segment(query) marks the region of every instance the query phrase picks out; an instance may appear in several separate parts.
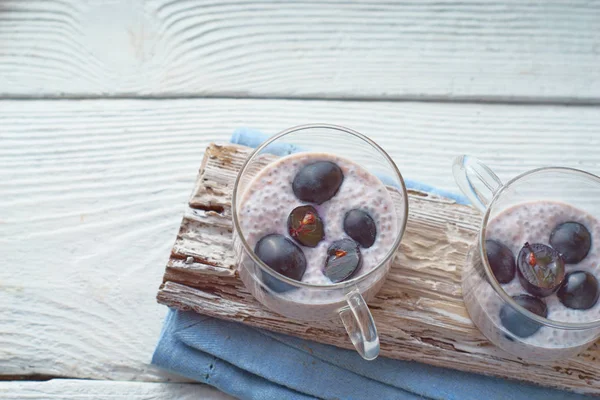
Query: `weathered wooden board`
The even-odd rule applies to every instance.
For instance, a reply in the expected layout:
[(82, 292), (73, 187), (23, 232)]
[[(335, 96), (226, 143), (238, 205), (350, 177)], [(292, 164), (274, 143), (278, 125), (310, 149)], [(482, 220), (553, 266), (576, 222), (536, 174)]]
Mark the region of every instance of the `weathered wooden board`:
[[(487, 160), (503, 180), (539, 165), (561, 164), (600, 172), (600, 107), (582, 107), (430, 103), (411, 103), (229, 99), (145, 100), (110, 100), (0, 101), (0, 376), (36, 374), (91, 379), (162, 381), (177, 378), (160, 373), (149, 365), (166, 309), (154, 300), (175, 235), (205, 148), (212, 141), (227, 141), (234, 128), (247, 125), (271, 134), (297, 124), (323, 121), (347, 126), (369, 135), (389, 152), (407, 177), (456, 191), (449, 166), (454, 155), (465, 152)], [(521, 148), (541, 149), (522, 158)]]
[[(469, 319), (461, 297), (460, 274), (469, 245), (475, 240), (480, 215), (470, 207), (456, 204), (452, 201), (412, 191), (410, 195), (410, 215), (406, 233), (388, 279), (374, 301), (370, 305), (380, 334), (381, 354), (386, 357), (414, 360), (440, 366), (522, 380), (549, 386), (600, 394), (600, 349), (595, 345), (579, 357), (566, 361), (541, 365), (512, 357), (495, 348), (482, 336)], [(309, 323), (289, 320), (264, 308), (247, 292), (237, 274), (231, 247), (231, 193), (236, 173), (252, 149), (240, 146), (211, 144), (206, 152), (197, 181), (166, 269), (164, 281), (158, 293), (159, 302), (177, 308), (197, 312), (346, 348), (353, 348), (340, 321)]]
[(239, 0), (234, 1), (146, 0), (115, 1), (1, 0), (0, 5), (0, 96), (49, 97), (86, 96), (216, 96), (382, 99), (443, 99), (556, 102), (600, 102), (600, 29), (600, 3), (584, 0), (531, 2), (518, 0), (488, 1), (471, 0), (381, 1), (308, 0), (303, 2)]
[(97, 381), (58, 379), (47, 381), (37, 382), (33, 381), (14, 381), (0, 382), (0, 400), (46, 400), (50, 399), (73, 400), (87, 400), (91, 399), (98, 400), (234, 400), (231, 396), (225, 394), (210, 386), (199, 384), (157, 383), (135, 382)]

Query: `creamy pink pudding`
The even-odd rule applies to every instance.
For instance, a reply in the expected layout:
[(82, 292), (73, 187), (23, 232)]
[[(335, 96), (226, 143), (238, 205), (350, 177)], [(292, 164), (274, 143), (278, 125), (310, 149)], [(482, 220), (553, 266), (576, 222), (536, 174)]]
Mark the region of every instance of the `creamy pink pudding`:
[[(305, 152), (283, 157), (260, 170), (242, 194), (238, 213), (241, 233), (258, 258), (274, 270), (296, 281), (325, 288), (335, 283), (343, 283), (366, 274), (379, 266), (394, 246), (398, 232), (398, 220), (394, 203), (389, 191), (378, 178), (350, 160), (330, 154)], [(264, 273), (246, 258), (240, 270), (241, 277), (254, 296), (269, 307), (286, 315), (294, 314), (301, 319), (316, 319), (345, 304), (342, 293), (315, 288), (293, 287)], [(384, 272), (371, 274), (367, 289), (362, 291), (365, 298), (370, 298), (380, 287), (389, 267)], [(302, 303), (316, 305), (312, 308), (296, 307)]]

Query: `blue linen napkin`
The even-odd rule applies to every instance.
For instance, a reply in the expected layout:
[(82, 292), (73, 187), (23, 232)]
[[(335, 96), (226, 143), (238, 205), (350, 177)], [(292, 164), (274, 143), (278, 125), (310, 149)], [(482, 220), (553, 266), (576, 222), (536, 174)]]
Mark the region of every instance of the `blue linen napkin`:
[[(381, 357), (373, 361), (365, 361), (355, 352), (263, 330), (190, 312), (169, 310), (151, 363), (169, 371), (212, 386), (241, 399), (279, 400), (284, 399), (298, 400), (319, 398), (330, 399), (439, 399), (450, 400), (513, 399), (544, 400), (585, 399), (590, 397), (527, 384), (431, 366), (419, 363), (388, 359)], [(232, 135), (231, 142), (255, 148), (269, 136), (250, 129), (239, 129)], [(442, 191), (407, 179), (407, 187), (443, 195), (454, 199), (460, 203), (468, 203), (466, 198)], [(267, 150), (279, 155), (291, 154), (299, 149), (290, 145), (280, 144)]]

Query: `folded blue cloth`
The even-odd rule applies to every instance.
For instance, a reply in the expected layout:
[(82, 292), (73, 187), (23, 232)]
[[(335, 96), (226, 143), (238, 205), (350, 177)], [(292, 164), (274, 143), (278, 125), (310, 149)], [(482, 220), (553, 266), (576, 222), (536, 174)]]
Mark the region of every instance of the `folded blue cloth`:
[[(193, 313), (170, 310), (166, 318), (158, 344), (153, 356), (152, 363), (169, 371), (213, 386), (240, 399), (293, 400), (321, 398), (328, 399), (443, 399), (451, 400), (512, 399), (545, 400), (583, 399), (589, 397), (561, 391), (411, 362), (379, 358), (373, 361), (365, 361), (355, 352), (258, 329)], [(240, 129), (234, 133), (231, 142), (254, 147), (266, 140), (266, 135), (249, 129)], [(407, 180), (407, 187), (440, 194), (466, 204), (465, 197), (438, 191), (431, 187)], [(284, 144), (270, 147), (269, 151), (279, 155), (290, 154), (299, 149)]]

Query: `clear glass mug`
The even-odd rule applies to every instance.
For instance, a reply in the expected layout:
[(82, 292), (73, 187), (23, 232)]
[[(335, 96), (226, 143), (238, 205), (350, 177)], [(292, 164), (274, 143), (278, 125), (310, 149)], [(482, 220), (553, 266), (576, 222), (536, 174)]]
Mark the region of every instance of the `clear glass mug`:
[[(457, 184), (473, 205), (484, 214), (476, 242), (471, 246), (462, 278), (463, 298), (471, 319), (483, 334), (495, 345), (521, 359), (539, 361), (559, 360), (576, 355), (591, 345), (600, 335), (600, 319), (582, 323), (560, 322), (541, 317), (518, 305), (503, 289), (493, 274), (487, 259), (485, 245), (488, 223), (501, 212), (517, 204), (535, 201), (554, 201), (568, 204), (584, 211), (596, 218), (600, 218), (600, 178), (584, 171), (569, 168), (557, 167), (540, 168), (524, 173), (504, 184), (493, 171), (477, 159), (467, 156), (460, 156), (455, 159), (453, 166), (453, 173)], [(514, 335), (503, 326), (498, 317), (500, 308), (509, 306), (518, 316), (522, 323), (540, 327), (538, 334), (525, 338)], [(541, 336), (550, 340), (539, 340)]]
[[(394, 162), (385, 151), (369, 138), (355, 131), (335, 125), (315, 124), (295, 127), (275, 135), (255, 150), (242, 166), (235, 183), (232, 201), (233, 224), (234, 228), (233, 240), (239, 274), (246, 287), (257, 300), (270, 309), (289, 318), (306, 321), (341, 319), (355, 348), (362, 357), (368, 360), (376, 358), (379, 353), (379, 339), (374, 321), (367, 304), (380, 289), (387, 275), (405, 229), (408, 212), (408, 201), (404, 181)], [(392, 248), (383, 256), (380, 263), (367, 273), (343, 282), (326, 285), (308, 284), (293, 280), (274, 271), (260, 260), (246, 241), (241, 230), (239, 211), (244, 192), (253, 179), (264, 167), (278, 159), (278, 155), (301, 151), (322, 152), (344, 157), (353, 161), (383, 180), (394, 201), (394, 208), (397, 218), (397, 230)]]

